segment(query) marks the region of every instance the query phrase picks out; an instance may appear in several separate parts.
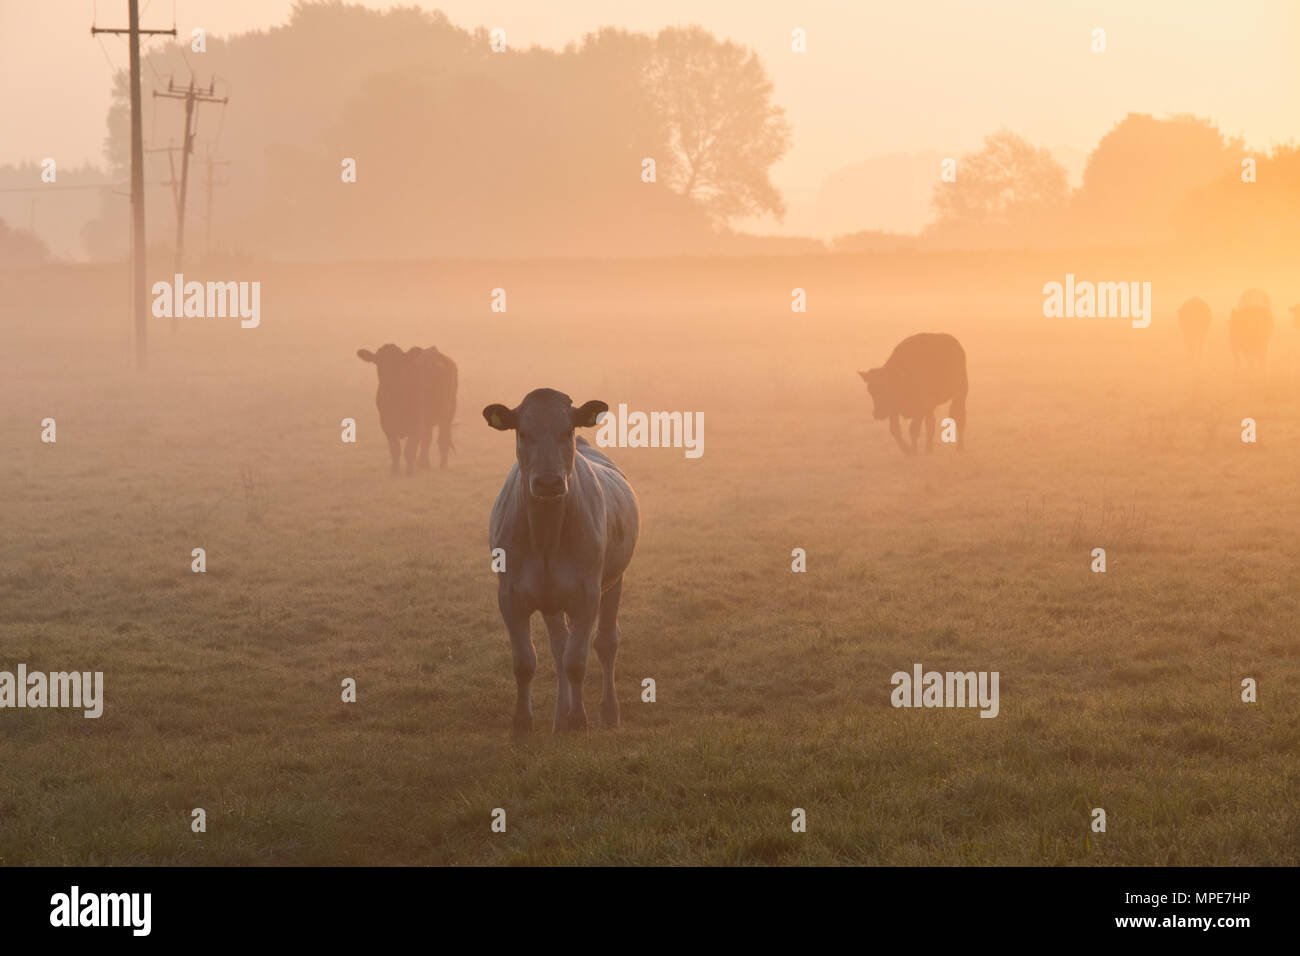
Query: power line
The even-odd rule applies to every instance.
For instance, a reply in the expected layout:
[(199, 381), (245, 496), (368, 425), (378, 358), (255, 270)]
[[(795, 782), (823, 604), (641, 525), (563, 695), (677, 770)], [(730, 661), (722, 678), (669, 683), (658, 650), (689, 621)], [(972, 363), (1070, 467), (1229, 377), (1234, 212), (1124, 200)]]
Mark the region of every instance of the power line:
[(55, 191), (89, 189), (107, 189), (117, 186), (125, 185), (126, 183), (115, 183), (65, 185), (47, 184), (35, 186), (13, 187), (0, 188), (0, 193), (32, 191)]

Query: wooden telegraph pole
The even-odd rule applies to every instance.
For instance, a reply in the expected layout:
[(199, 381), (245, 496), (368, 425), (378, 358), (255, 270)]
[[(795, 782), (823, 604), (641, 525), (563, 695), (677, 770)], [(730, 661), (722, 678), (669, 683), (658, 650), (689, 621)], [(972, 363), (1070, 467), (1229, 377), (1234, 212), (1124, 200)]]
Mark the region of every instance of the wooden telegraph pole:
[(167, 92), (154, 91), (154, 97), (181, 99), (185, 101), (185, 126), (183, 142), (181, 149), (181, 175), (177, 208), (177, 232), (175, 250), (174, 273), (181, 273), (183, 269), (184, 236), (189, 163), (192, 152), (195, 132), (194, 119), (198, 104), (204, 103), (227, 104), (228, 98), (218, 98), (214, 97), (215, 79), (211, 81), (206, 91), (196, 87), (192, 76), (188, 87), (178, 90), (170, 79)]
[(133, 218), (132, 234), (133, 242), (132, 268), (133, 276), (133, 305), (137, 367), (143, 369), (146, 364), (146, 348), (148, 308), (146, 288), (146, 257), (140, 60), (139, 40), (141, 35), (176, 35), (175, 27), (169, 30), (141, 30), (139, 26), (139, 0), (128, 0), (129, 27), (109, 30), (92, 26), (92, 36), (103, 33), (128, 35), (130, 51), (129, 80), (130, 86), (131, 134), (131, 198)]

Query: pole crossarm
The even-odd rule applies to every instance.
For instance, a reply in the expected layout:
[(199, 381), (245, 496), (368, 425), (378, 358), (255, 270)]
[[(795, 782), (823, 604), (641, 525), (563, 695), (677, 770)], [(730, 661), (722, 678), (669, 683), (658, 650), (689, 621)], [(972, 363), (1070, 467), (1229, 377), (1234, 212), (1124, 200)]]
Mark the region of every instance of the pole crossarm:
[(155, 35), (165, 35), (176, 36), (177, 32), (175, 28), (167, 30), (161, 30), (139, 29), (133, 30), (129, 28), (103, 28), (91, 27), (91, 35), (104, 34), (120, 34)]

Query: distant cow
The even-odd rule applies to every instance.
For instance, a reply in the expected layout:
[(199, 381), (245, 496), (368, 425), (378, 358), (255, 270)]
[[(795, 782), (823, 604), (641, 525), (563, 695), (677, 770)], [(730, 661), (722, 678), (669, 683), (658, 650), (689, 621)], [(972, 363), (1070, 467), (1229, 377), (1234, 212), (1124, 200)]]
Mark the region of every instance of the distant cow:
[(455, 406), (456, 370), (454, 363), (435, 349), (413, 348), (405, 352), (390, 342), (374, 352), (362, 348), (356, 353), (362, 360), (376, 365), (379, 379), (376, 399), (381, 425), (389, 444), (392, 475), (397, 476), (402, 452), (402, 440), (406, 440), (405, 453), (407, 475), (414, 474), (417, 459), (421, 470), (430, 469), (429, 454), (434, 424), (439, 424), (439, 444), (442, 464), (445, 468), (447, 450), (450, 446), (450, 425)]
[(1204, 339), (1211, 322), (1211, 308), (1202, 298), (1194, 297), (1184, 302), (1178, 311), (1178, 321), (1185, 341), (1188, 357), (1195, 358), (1200, 355)]
[[(944, 333), (921, 333), (910, 336), (898, 344), (883, 367), (859, 372), (873, 399), (875, 420), (889, 418), (891, 432), (901, 449), (908, 454), (915, 454), (919, 432), (923, 421), (926, 428), (926, 451), (931, 453), (935, 423), (934, 408), (946, 401), (950, 401), (949, 414), (956, 423), (957, 448), (964, 449), (966, 418), (966, 400), (968, 388), (965, 353), (959, 342), (951, 335)], [(900, 417), (910, 419), (910, 448), (904, 443), (899, 424)]]
[(1236, 308), (1232, 309), (1228, 324), (1230, 344), (1234, 359), (1234, 364), (1238, 366), (1244, 361), (1248, 367), (1263, 367), (1274, 323), (1268, 296), (1257, 288), (1243, 293)]
[(606, 727), (618, 727), (619, 711), (614, 685), (614, 662), (620, 639), (618, 613), (623, 575), (630, 562), (639, 532), (639, 504), (629, 482), (611, 460), (576, 434), (576, 428), (596, 426), (598, 416), (609, 409), (605, 402), (591, 401), (575, 409), (567, 395), (551, 389), (532, 390), (514, 410), (495, 403), (482, 410), (491, 428), (516, 432), (516, 459), (492, 508), (489, 539), (494, 561), (504, 561), (498, 572), (498, 604), (509, 633), (518, 695), (513, 728), (518, 735), (533, 728), (530, 690), (537, 663), (528, 623), (535, 610), (544, 616), (556, 669), (558, 687), (554, 731), (587, 729), (587, 718), (582, 697), (591, 634), (603, 670), (602, 721)]

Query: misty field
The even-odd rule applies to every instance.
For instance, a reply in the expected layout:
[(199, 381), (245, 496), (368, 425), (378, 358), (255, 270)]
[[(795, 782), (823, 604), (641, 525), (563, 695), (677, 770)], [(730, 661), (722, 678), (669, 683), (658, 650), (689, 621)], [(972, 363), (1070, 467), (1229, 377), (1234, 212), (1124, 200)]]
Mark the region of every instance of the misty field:
[[(0, 864), (1300, 864), (1300, 546), (1300, 335), (1282, 308), (1300, 293), (1249, 275), (1209, 289), (1130, 260), (1101, 277), (1154, 276), (1159, 297), (1149, 330), (1115, 319), (1045, 320), (1038, 289), (1075, 264), (1059, 256), (996, 275), (975, 257), (924, 262), (822, 257), (691, 265), (680, 262), (215, 267), (186, 277), (263, 281), (261, 327), (244, 331), (232, 320), (152, 320), (149, 373), (132, 372), (122, 267), (50, 267), (0, 275), (0, 669), (104, 671), (105, 713), (95, 721), (68, 710), (0, 710)], [(586, 692), (594, 728), (586, 735), (550, 735), (555, 678), (542, 620), (534, 618), (536, 733), (519, 743), (509, 736), (515, 686), (486, 543), (489, 509), (514, 455), (512, 438), (487, 428), (478, 410), (541, 386), (636, 409), (704, 412), (704, 456), (689, 461), (680, 449), (611, 449), (641, 499), (642, 536), (623, 590), (618, 680), (623, 729), (598, 728), (599, 669), (593, 653)], [(916, 331), (953, 331), (967, 348), (970, 374), (968, 449), (904, 458), (871, 410), (858, 370), (881, 364), (899, 338)], [(388, 343), (437, 346), (459, 362), (461, 386), (450, 469), (391, 480), (374, 402), (374, 372), (354, 352)], [(891, 673), (924, 669), (1000, 672), (1000, 710), (891, 708)], [(1251, 284), (1273, 289), (1277, 319), (1266, 380), (1235, 373), (1226, 347), (1225, 308)], [(1203, 363), (1188, 365), (1171, 315), (1188, 294), (1204, 294), (1215, 310)], [(809, 288), (809, 313), (790, 313), (790, 289)], [(489, 312), (491, 289), (508, 289), (508, 312)], [(340, 441), (342, 418), (358, 420), (358, 444)], [(1243, 444), (1240, 421), (1256, 418), (1260, 441)], [(57, 443), (39, 441), (44, 417), (57, 419)], [(807, 550), (807, 573), (791, 573), (791, 549)], [(1258, 703), (1240, 701), (1244, 677), (1258, 681)], [(1106, 548), (1107, 573), (1089, 571), (1094, 547)], [(190, 572), (193, 548), (206, 549), (207, 573)], [(207, 833), (191, 833), (191, 812), (206, 809)], [(807, 833), (791, 832), (792, 809), (807, 811)], [(1106, 833), (1089, 830), (1094, 807), (1106, 809)], [(657, 702), (639, 700), (644, 677), (656, 680)], [(490, 831), (493, 809), (506, 810), (507, 833)], [(357, 703), (340, 701), (346, 677), (357, 680)]]

